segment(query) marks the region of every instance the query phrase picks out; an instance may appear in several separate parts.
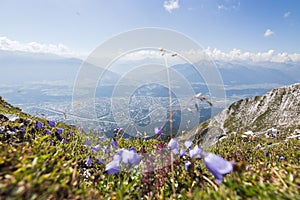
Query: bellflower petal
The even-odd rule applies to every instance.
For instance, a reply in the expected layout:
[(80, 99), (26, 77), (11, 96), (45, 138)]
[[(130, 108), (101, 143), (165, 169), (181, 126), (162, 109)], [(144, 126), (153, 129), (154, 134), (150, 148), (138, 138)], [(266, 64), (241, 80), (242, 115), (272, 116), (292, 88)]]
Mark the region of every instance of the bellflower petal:
[(133, 151), (136, 153), (136, 149), (133, 147), (132, 147), (128, 150)]
[(175, 149), (172, 149), (172, 151), (176, 156), (179, 152), (179, 151), (176, 147)]
[(191, 158), (195, 157), (196, 155), (198, 159), (199, 157), (200, 159), (201, 155), (202, 151), (203, 153), (203, 149), (198, 147), (198, 146), (197, 144), (194, 148), (189, 151), (190, 157)]
[(114, 160), (113, 160), (105, 166), (105, 171), (109, 174), (116, 174), (121, 170), (120, 163), (118, 161)]
[(105, 162), (100, 158), (98, 158), (97, 161), (98, 164), (103, 164)]
[(113, 157), (113, 161), (118, 162), (120, 164), (122, 162), (122, 158), (121, 154), (123, 153), (119, 154), (121, 153), (116, 153)]
[(155, 127), (154, 131), (156, 135), (160, 135), (159, 136), (162, 134), (162, 129), (159, 127)]
[(185, 156), (186, 154), (186, 150), (182, 149), (180, 151), (180, 156)]
[(99, 144), (95, 146), (94, 147), (93, 149), (97, 151), (100, 151), (101, 148)]
[(131, 165), (134, 166), (138, 165), (139, 164), (141, 160), (141, 156), (140, 156), (136, 154), (134, 154), (134, 155), (130, 161)]
[(191, 162), (190, 161), (186, 161), (184, 165), (185, 170), (188, 170), (189, 165), (191, 165)]
[(108, 174), (116, 174), (121, 170), (120, 163), (121, 165), (122, 158), (121, 153), (122, 155), (123, 150), (118, 150), (116, 154), (113, 156), (113, 160), (109, 163), (106, 165), (105, 172), (106, 170)]
[(111, 141), (112, 148), (118, 148), (118, 145), (116, 141), (114, 140)]
[(63, 138), (62, 138), (61, 142), (62, 144), (66, 144), (67, 143), (67, 139)]
[(134, 166), (139, 164), (141, 159), (139, 155), (137, 155), (137, 153), (133, 150), (129, 150), (125, 149), (121, 151), (122, 162), (125, 164), (130, 164)]
[(167, 146), (167, 147), (171, 149), (171, 150), (176, 149), (178, 150), (179, 144), (178, 145), (178, 140), (173, 138), (169, 141), (169, 142)]
[(190, 149), (192, 147), (193, 143), (192, 141), (188, 140), (184, 142), (185, 147)]

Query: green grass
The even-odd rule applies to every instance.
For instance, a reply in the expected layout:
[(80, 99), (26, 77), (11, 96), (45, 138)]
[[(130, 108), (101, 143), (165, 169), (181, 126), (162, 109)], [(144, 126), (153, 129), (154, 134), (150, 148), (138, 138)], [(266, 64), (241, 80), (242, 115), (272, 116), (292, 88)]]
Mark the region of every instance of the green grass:
[[(26, 131), (23, 138), (19, 132), (8, 136), (0, 132), (0, 199), (171, 199), (293, 199), (300, 199), (300, 140), (294, 139), (284, 142), (285, 134), (276, 139), (267, 139), (263, 136), (257, 137), (242, 138), (239, 134), (233, 135), (212, 147), (205, 149), (230, 160), (236, 160), (235, 170), (224, 177), (224, 182), (217, 186), (212, 175), (205, 167), (201, 160), (194, 161), (188, 171), (184, 169), (185, 158), (177, 158), (174, 163), (174, 180), (171, 179), (171, 171), (168, 165), (151, 172), (143, 172), (141, 164), (132, 168), (124, 170), (116, 175), (105, 174), (105, 164), (96, 164), (96, 158), (111, 159), (112, 153), (108, 155), (92, 152), (85, 144), (85, 139), (91, 139), (94, 145), (99, 142), (92, 133), (85, 133), (78, 128), (59, 123), (55, 126), (64, 129), (62, 136), (67, 138), (67, 143), (63, 144), (52, 134), (47, 136), (44, 131), (49, 130), (55, 133), (55, 128), (48, 127), (46, 120), (33, 117), (23, 113), (18, 109), (1, 102), (0, 107), (0, 114), (18, 114), (21, 118), (14, 122), (2, 122), (0, 126), (5, 128), (9, 126), (18, 129), (25, 123)], [(168, 154), (163, 154), (160, 147), (165, 146), (166, 142), (154, 139), (148, 140), (139, 139), (133, 140), (127, 140), (120, 138), (118, 142), (119, 148), (127, 148), (134, 147), (139, 151), (147, 152), (147, 158), (143, 159), (144, 166), (150, 166), (154, 158), (156, 158), (155, 164), (163, 163), (168, 161)], [(45, 126), (38, 131), (35, 126), (36, 120), (43, 122)], [(85, 163), (88, 157), (93, 158), (93, 164), (89, 168)], [(111, 140), (107, 139), (101, 143), (102, 147), (108, 144)], [(175, 196), (173, 196), (172, 183), (175, 187)], [(68, 136), (70, 131), (74, 132), (74, 136)], [(279, 156), (284, 156), (285, 160), (279, 160)], [(280, 143), (271, 147), (266, 145)], [(258, 144), (261, 148), (255, 148)], [(270, 153), (266, 157), (266, 151)]]

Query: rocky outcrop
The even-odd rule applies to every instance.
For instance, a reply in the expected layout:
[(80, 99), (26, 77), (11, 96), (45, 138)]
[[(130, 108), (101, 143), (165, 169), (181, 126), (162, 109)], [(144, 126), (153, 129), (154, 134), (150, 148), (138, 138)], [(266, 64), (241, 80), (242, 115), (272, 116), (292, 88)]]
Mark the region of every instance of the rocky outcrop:
[(233, 103), (226, 109), (214, 117), (200, 124), (192, 130), (190, 135), (194, 135), (196, 140), (203, 146), (209, 146), (215, 143), (220, 139), (227, 136), (232, 133), (243, 133), (247, 131), (252, 131), (258, 133), (265, 133), (272, 128), (276, 129), (280, 132), (284, 132), (291, 133), (300, 128), (300, 83), (275, 89), (262, 96), (255, 96), (257, 97), (243, 99)]

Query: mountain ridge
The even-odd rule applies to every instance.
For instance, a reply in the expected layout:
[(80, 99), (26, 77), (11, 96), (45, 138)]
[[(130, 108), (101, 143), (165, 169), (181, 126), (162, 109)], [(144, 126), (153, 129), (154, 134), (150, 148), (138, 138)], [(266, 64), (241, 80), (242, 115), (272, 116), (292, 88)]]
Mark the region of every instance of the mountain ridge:
[(220, 138), (225, 137), (233, 133), (242, 133), (248, 131), (253, 131), (262, 134), (272, 128), (282, 132), (293, 133), (295, 130), (300, 129), (300, 83), (290, 85), (274, 89), (265, 94), (265, 95), (242, 99), (233, 103), (227, 108), (212, 118), (200, 124), (190, 131), (185, 137), (188, 137), (194, 135), (194, 139), (204, 146), (210, 146), (216, 143)]

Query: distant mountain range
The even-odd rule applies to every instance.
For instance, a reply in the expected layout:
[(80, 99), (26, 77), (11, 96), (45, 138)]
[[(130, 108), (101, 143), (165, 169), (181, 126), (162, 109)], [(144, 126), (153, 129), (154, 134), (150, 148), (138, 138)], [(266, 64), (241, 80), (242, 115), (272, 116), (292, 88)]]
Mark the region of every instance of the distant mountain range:
[[(28, 82), (53, 81), (61, 81), (63, 80), (69, 83), (74, 82), (78, 71), (81, 65), (84, 61), (80, 59), (76, 58), (61, 57), (56, 55), (36, 53), (4, 51), (0, 49), (0, 64), (2, 77), (0, 81), (0, 84), (23, 84)], [(275, 85), (283, 85), (295, 83), (300, 81), (300, 63), (277, 63), (269, 62), (259, 63), (241, 62), (234, 61), (230, 62), (216, 61), (216, 65), (223, 79), (225, 86), (232, 87), (236, 87), (246, 85), (255, 85), (257, 86), (262, 84)], [(181, 64), (171, 67), (182, 74), (192, 82), (204, 82), (198, 74), (193, 71), (189, 64)], [(113, 80), (117, 80), (121, 74), (111, 72), (109, 75)], [(127, 65), (131, 65), (130, 61)]]
[[(241, 86), (249, 85), (253, 88), (254, 87), (260, 87), (266, 85), (285, 85), (300, 82), (300, 63), (277, 63), (269, 62), (259, 63), (241, 62), (231, 61), (233, 62), (216, 61), (216, 66), (219, 71), (224, 83), (225, 87), (232, 88), (238, 88), (245, 89)], [(190, 80), (195, 81), (203, 81), (203, 79), (199, 80), (199, 76), (195, 72), (191, 70), (187, 70), (190, 65), (188, 64), (175, 65), (174, 68), (186, 76)]]
[(0, 50), (0, 67), (2, 75), (0, 81), (0, 85), (20, 85), (36, 83), (49, 83), (47, 84), (62, 82), (62, 81), (66, 84), (72, 84), (76, 76), (78, 70), (82, 62), (82, 60), (75, 58), (68, 58), (62, 57), (55, 55), (50, 54), (32, 53), (25, 52), (7, 51)]
[(251, 62), (253, 63), (245, 62), (235, 62), (229, 63), (218, 61), (216, 63), (224, 81), (224, 84), (229, 86), (240, 85), (247, 85), (272, 84), (285, 85), (300, 82), (300, 63), (285, 63), (263, 62), (257, 63)]
[(262, 96), (257, 96), (240, 100), (233, 103), (227, 108), (217, 115), (206, 121), (201, 123), (184, 136), (185, 138), (194, 137), (202, 146), (209, 146), (217, 142), (221, 138), (233, 133), (241, 133), (249, 131), (264, 133), (269, 129), (273, 128), (277, 129), (281, 132), (292, 133), (295, 131), (300, 129), (300, 83), (299, 83), (274, 89)]
[[(35, 53), (6, 51), (0, 50), (0, 68), (1, 72), (0, 87), (0, 95), (12, 103), (22, 107), (23, 110), (28, 106), (33, 104), (43, 108), (43, 104), (47, 103), (47, 108), (60, 107), (52, 105), (64, 102), (66, 104), (71, 103), (72, 99), (73, 86), (81, 66), (84, 61), (80, 59), (76, 58), (61, 57), (56, 55)], [(221, 61), (215, 61), (218, 70), (223, 80), (226, 94), (227, 105), (239, 99), (261, 95), (273, 88), (300, 82), (300, 63), (278, 63), (268, 62), (260, 63), (236, 61), (227, 62)], [(118, 68), (124, 71), (118, 74), (118, 70), (112, 71), (107, 70), (104, 76), (101, 80), (102, 86), (92, 91), (96, 91), (96, 96), (110, 97), (114, 89), (114, 85), (122, 78), (122, 73), (132, 65), (140, 66), (136, 63), (128, 61)], [(211, 97), (204, 80), (190, 64), (178, 64), (171, 67), (191, 83), (196, 92), (200, 92), (208, 98)], [(211, 118), (210, 113), (205, 113), (204, 119)], [(144, 60), (146, 64), (151, 62), (149, 58)], [(165, 92), (165, 90), (153, 90), (160, 92)], [(129, 86), (123, 84), (124, 89)], [(126, 77), (130, 83), (130, 77)], [(150, 67), (148, 72), (152, 73)], [(148, 75), (145, 71), (144, 77)], [(123, 83), (127, 83), (127, 80), (123, 81)], [(134, 83), (131, 87), (135, 87)], [(151, 77), (155, 75), (149, 75)]]
[[(39, 81), (63, 80), (72, 81), (76, 78), (77, 73), (81, 65), (84, 61), (80, 59), (63, 57), (51, 54), (31, 53), (26, 52), (6, 51), (0, 50), (0, 60), (1, 74), (4, 74), (0, 81), (0, 85), (4, 83), (19, 83)], [(285, 63), (263, 62), (258, 63), (237, 61), (228, 62), (220, 61), (215, 61), (217, 67), (223, 79), (225, 86), (257, 85), (262, 84), (272, 84), (283, 85), (295, 83), (300, 81), (300, 63)], [(203, 81), (188, 64), (179, 64), (171, 67), (186, 77), (193, 82), (199, 82)], [(112, 76), (117, 76), (114, 78), (119, 78), (117, 72), (109, 75)], [(126, 64), (130, 66), (130, 62)]]

